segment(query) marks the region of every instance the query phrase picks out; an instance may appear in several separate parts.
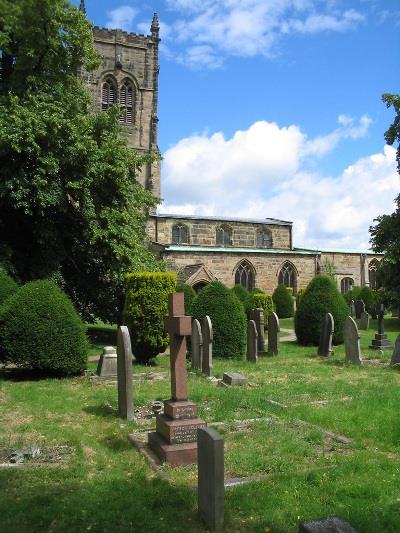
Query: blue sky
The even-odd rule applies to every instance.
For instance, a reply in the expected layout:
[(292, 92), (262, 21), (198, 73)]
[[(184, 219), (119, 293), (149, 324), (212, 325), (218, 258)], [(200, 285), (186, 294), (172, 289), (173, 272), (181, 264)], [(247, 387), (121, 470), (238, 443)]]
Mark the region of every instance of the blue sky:
[(86, 0), (88, 17), (98, 26), (118, 27), (140, 33), (148, 34), (153, 11), (158, 11), (161, 23), (159, 130), (159, 145), (164, 157), (162, 168), (162, 211), (231, 216), (275, 217), (294, 221), (295, 245), (368, 248), (368, 228), (377, 215), (394, 211), (393, 199), (400, 191), (400, 180), (395, 167), (394, 150), (385, 146), (383, 134), (393, 118), (393, 110), (387, 110), (381, 100), (382, 92), (399, 92), (400, 4), (398, 0), (159, 0), (151, 2), (132, 0)]

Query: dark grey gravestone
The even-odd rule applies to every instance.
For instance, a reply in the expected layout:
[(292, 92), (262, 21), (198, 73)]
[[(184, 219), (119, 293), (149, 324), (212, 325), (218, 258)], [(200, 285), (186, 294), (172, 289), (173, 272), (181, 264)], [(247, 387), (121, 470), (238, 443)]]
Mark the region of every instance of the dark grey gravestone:
[(117, 361), (118, 383), (118, 402), (119, 416), (124, 419), (133, 420), (134, 416), (132, 381), (132, 354), (130, 337), (128, 327), (126, 326), (121, 326), (118, 328), (117, 339)]
[(224, 442), (221, 436), (212, 428), (198, 428), (197, 433), (198, 459), (198, 503), (199, 515), (209, 529), (214, 530), (219, 530), (223, 527), (224, 513)]
[(363, 300), (356, 300), (355, 303), (355, 311), (356, 319), (360, 319), (363, 312), (365, 312), (365, 304)]
[(96, 373), (99, 377), (107, 379), (117, 378), (117, 353), (115, 348), (111, 346), (105, 346), (99, 360)]
[(360, 323), (360, 330), (367, 331), (369, 328), (370, 315), (365, 311), (361, 314)]
[(348, 316), (344, 323), (344, 333), (345, 355), (345, 361), (350, 362), (356, 364), (362, 364), (361, 356), (360, 341), (360, 337), (358, 329), (356, 323), (352, 317)]
[(334, 330), (334, 319), (331, 313), (327, 313), (324, 317), (321, 332), (318, 353), (319, 356), (329, 356), (333, 354), (332, 345), (332, 341)]
[(211, 320), (209, 316), (204, 316), (202, 323), (203, 351), (202, 366), (202, 372), (210, 377), (213, 375), (212, 350), (213, 338), (213, 330)]
[(191, 354), (192, 370), (202, 370), (203, 348), (203, 339), (200, 322), (195, 318), (192, 323), (191, 348)]
[(399, 334), (395, 342), (395, 345), (391, 360), (390, 366), (400, 365), (400, 336)]
[(321, 518), (323, 519), (309, 521), (299, 524), (299, 533), (356, 533), (355, 529), (342, 519), (338, 517), (331, 517), (327, 518)]
[(268, 355), (279, 355), (279, 332), (280, 330), (279, 319), (276, 313), (273, 312), (269, 315), (268, 320)]
[(355, 304), (354, 300), (351, 300), (350, 303), (350, 316), (353, 317), (355, 316)]
[(387, 337), (384, 331), (384, 313), (385, 309), (382, 303), (378, 312), (378, 332), (375, 337), (371, 342), (369, 348), (373, 349), (382, 350), (392, 350), (393, 346)]
[(228, 372), (223, 374), (223, 382), (228, 385), (233, 386), (239, 386), (246, 385), (247, 383), (247, 378), (241, 374), (239, 373), (232, 372)]
[(262, 308), (252, 309), (250, 316), (251, 320), (255, 320), (258, 336), (258, 352), (262, 353), (265, 349), (265, 322), (264, 311)]
[(247, 361), (256, 363), (258, 354), (258, 334), (256, 324), (254, 320), (250, 320), (248, 323), (247, 336)]

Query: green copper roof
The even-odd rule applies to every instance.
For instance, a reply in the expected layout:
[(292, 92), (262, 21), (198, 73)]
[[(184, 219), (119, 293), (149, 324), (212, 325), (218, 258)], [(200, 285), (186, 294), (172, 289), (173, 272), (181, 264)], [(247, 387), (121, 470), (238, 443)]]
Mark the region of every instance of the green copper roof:
[(324, 248), (313, 249), (301, 248), (294, 248), (294, 250), (312, 251), (315, 253), (333, 253), (350, 254), (354, 254), (361, 255), (359, 254), (372, 255), (384, 255), (382, 254), (377, 254), (370, 249), (366, 250), (354, 249), (346, 249)]
[(241, 247), (241, 248), (229, 246), (225, 247), (209, 246), (172, 245), (164, 247), (166, 251), (179, 252), (198, 252), (202, 253), (206, 252), (219, 253), (225, 253), (266, 254), (275, 254), (298, 255), (315, 255), (319, 253), (311, 250), (295, 250), (271, 248), (253, 248)]

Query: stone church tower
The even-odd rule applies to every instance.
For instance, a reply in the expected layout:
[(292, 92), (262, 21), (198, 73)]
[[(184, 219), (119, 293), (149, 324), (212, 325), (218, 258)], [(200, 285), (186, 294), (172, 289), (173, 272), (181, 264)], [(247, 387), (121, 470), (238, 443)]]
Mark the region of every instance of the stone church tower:
[[(91, 72), (82, 72), (81, 76), (88, 84), (95, 105), (98, 110), (104, 110), (117, 103), (121, 106), (121, 114), (120, 121), (127, 139), (129, 146), (144, 154), (150, 154), (155, 155), (157, 159), (152, 163), (146, 163), (142, 168), (138, 176), (138, 181), (156, 197), (160, 197), (160, 172), (159, 151), (157, 143), (158, 129), (158, 84), (159, 64), (158, 60), (159, 46), (159, 25), (158, 16), (154, 14), (150, 30), (150, 35), (145, 36), (140, 34), (130, 33), (118, 29), (112, 30), (97, 27), (93, 27), (94, 46), (102, 56), (102, 63), (97, 69)], [(81, 0), (80, 5), (80, 10), (86, 13), (85, 2)]]

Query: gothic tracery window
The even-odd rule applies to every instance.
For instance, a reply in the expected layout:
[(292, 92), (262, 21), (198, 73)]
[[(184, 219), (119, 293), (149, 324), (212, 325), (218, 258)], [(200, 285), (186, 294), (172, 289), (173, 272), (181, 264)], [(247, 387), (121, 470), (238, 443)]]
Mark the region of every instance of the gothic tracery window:
[(377, 289), (376, 272), (379, 265), (379, 261), (375, 259), (374, 259), (369, 263), (368, 268), (369, 285), (371, 289)]
[(132, 125), (134, 120), (134, 112), (133, 108), (134, 98), (134, 89), (132, 84), (129, 80), (125, 80), (120, 90), (120, 95), (119, 102), (121, 109), (120, 123), (126, 125)]
[(102, 85), (102, 111), (106, 110), (117, 102), (117, 90), (116, 85), (112, 78), (107, 78)]
[(229, 226), (223, 225), (217, 227), (216, 232), (216, 244), (219, 245), (223, 246), (227, 246), (231, 245), (232, 241), (232, 232)]
[(257, 247), (266, 248), (271, 248), (272, 246), (272, 236), (270, 232), (267, 230), (261, 229), (257, 231)]
[(297, 294), (296, 293), (297, 287), (297, 274), (295, 269), (293, 265), (289, 262), (285, 262), (282, 267), (279, 273), (278, 278), (278, 284), (280, 285), (282, 284), (289, 288), (293, 289), (293, 295)]
[(183, 224), (175, 224), (172, 228), (172, 244), (188, 244), (189, 242), (189, 232), (187, 227)]
[(241, 285), (245, 288), (250, 291), (254, 288), (255, 284), (255, 279), (254, 270), (248, 261), (242, 261), (238, 266), (235, 273), (235, 285)]
[(344, 294), (351, 290), (353, 290), (352, 289), (354, 285), (354, 281), (353, 279), (349, 277), (346, 277), (341, 280), (341, 293)]

